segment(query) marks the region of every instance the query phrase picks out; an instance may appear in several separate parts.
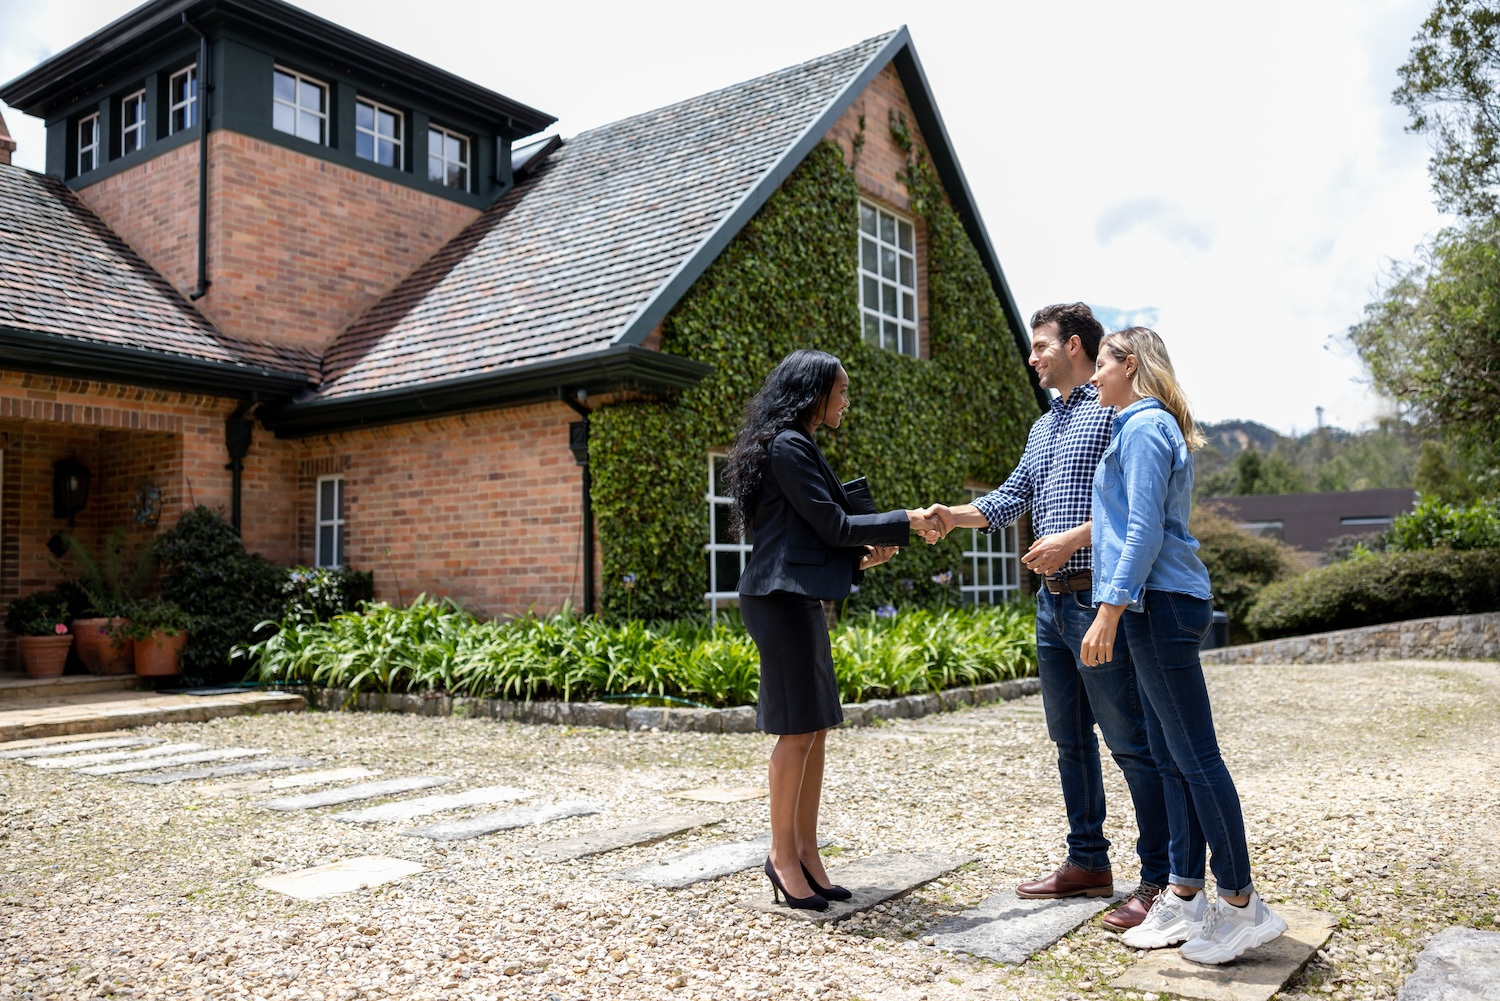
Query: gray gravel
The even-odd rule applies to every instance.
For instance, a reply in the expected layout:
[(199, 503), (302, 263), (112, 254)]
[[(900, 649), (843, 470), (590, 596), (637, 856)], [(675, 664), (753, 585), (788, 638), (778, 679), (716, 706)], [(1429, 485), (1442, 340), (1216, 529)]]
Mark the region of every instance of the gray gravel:
[[(844, 924), (824, 928), (746, 911), (736, 901), (770, 891), (754, 871), (680, 890), (652, 889), (608, 878), (613, 871), (764, 831), (765, 800), (710, 807), (724, 822), (662, 842), (553, 866), (527, 855), (539, 844), (672, 811), (664, 793), (697, 786), (762, 784), (770, 739), (756, 735), (642, 733), (391, 715), (279, 714), (146, 728), (142, 734), (216, 747), (251, 746), (379, 770), (382, 778), (434, 773), (454, 776), (450, 789), (503, 783), (537, 791), (536, 802), (588, 799), (604, 812), (445, 846), (401, 836), (395, 823), (365, 827), (334, 822), (331, 810), (282, 815), (255, 808), (252, 796), (205, 796), (199, 782), (157, 788), (0, 761), (0, 998), (707, 998), (1127, 998), (1104, 985), (1136, 957), (1093, 920), (1018, 968), (940, 953), (923, 943), (928, 928), (1059, 861), (1063, 827), (1053, 759), (1037, 698), (832, 734), (824, 824), (835, 878), (840, 860), (887, 852), (936, 850), (974, 855), (984, 860)], [(1428, 937), (1451, 924), (1493, 929), (1500, 916), (1500, 663), (1396, 663), (1366, 665), (1210, 668), (1219, 731), (1244, 800), (1258, 882), (1266, 898), (1325, 909), (1341, 921), (1328, 945), (1282, 993), (1285, 998), (1392, 998)], [(384, 887), (318, 902), (298, 902), (254, 887), (254, 879), (359, 855), (388, 855), (421, 862), (432, 870)], [(1128, 795), (1117, 771), (1106, 768), (1118, 879), (1134, 880)]]

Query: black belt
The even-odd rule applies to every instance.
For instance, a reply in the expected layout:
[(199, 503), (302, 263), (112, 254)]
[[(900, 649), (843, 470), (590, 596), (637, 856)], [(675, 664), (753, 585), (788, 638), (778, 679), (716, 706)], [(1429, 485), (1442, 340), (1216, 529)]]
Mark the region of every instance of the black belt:
[(1067, 594), (1091, 589), (1092, 583), (1092, 574), (1088, 569), (1063, 576), (1044, 576), (1043, 585), (1048, 592), (1054, 594)]

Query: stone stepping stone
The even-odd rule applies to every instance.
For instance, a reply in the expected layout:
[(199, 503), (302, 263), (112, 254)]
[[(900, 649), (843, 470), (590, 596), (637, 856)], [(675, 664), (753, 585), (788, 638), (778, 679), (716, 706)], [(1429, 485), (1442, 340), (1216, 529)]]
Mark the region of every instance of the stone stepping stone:
[(315, 900), (389, 883), (426, 870), (425, 866), (406, 860), (382, 856), (363, 856), (293, 872), (264, 877), (255, 880), (256, 886), (303, 900)]
[(198, 791), (215, 796), (223, 796), (258, 793), (374, 776), (378, 771), (356, 766), (302, 773), (278, 778), (219, 784), (203, 787)]
[(401, 801), (334, 814), (331, 819), (345, 823), (370, 824), (387, 821), (399, 821), (470, 806), (485, 805), (522, 799), (535, 795), (531, 791), (505, 786), (488, 786), (451, 794), (442, 794)]
[(0, 741), (0, 751), (6, 751), (47, 746), (62, 745), (86, 741), (122, 737), (137, 737), (136, 733), (130, 730), (112, 730), (97, 732), (26, 738)]
[(1112, 897), (1076, 897), (1056, 899), (1021, 899), (1009, 888), (995, 893), (975, 907), (965, 911), (929, 930), (936, 947), (945, 951), (961, 952), (1001, 963), (1021, 964), (1038, 950), (1046, 948), (1113, 903), (1122, 900), (1135, 890), (1133, 884), (1118, 888)]
[(495, 812), (459, 821), (402, 831), (405, 836), (420, 837), (438, 841), (454, 841), (465, 840), (500, 831), (598, 813), (600, 809), (596, 804), (580, 801), (565, 801), (559, 803), (516, 810)]
[(535, 848), (523, 851), (523, 855), (535, 861), (554, 863), (588, 857), (631, 846), (650, 844), (696, 828), (719, 823), (719, 818), (703, 814), (675, 814), (652, 818), (636, 824), (592, 832), (575, 837), (543, 843)]
[(446, 784), (453, 779), (443, 776), (419, 776), (378, 781), (263, 801), (256, 804), (267, 809), (282, 811), (306, 810), (393, 795)]
[(42, 758), (88, 750), (103, 750), (166, 743), (160, 738), (126, 737), (86, 740), (74, 738), (69, 743), (57, 742), (44, 745), (0, 751), (0, 759), (23, 759)]
[[(702, 881), (728, 875), (764, 864), (770, 845), (770, 835), (768, 831), (752, 840), (723, 843), (616, 872), (613, 878), (666, 888), (683, 888)], [(827, 846), (832, 840), (824, 838), (819, 847)]]
[(175, 770), (146, 775), (128, 777), (127, 781), (143, 784), (160, 785), (200, 779), (309, 767), (319, 763), (314, 759), (299, 757), (275, 757), (234, 764)]
[(666, 798), (724, 804), (769, 797), (769, 790), (765, 788), (743, 786), (733, 787), (709, 786), (701, 788), (680, 791), (666, 794)]
[(95, 776), (113, 775), (139, 771), (153, 770), (176, 765), (196, 764), (206, 762), (228, 760), (265, 754), (264, 749), (228, 748), (216, 750), (209, 750), (186, 754), (179, 754), (111, 764), (100, 765), (77, 769), (77, 773)]
[(179, 754), (204, 749), (205, 745), (193, 742), (163, 743), (158, 746), (135, 751), (108, 751), (58, 757), (48, 757), (32, 759), (25, 762), (29, 766), (41, 768), (78, 768), (122, 761), (140, 760), (164, 755)]
[(1168, 991), (1175, 996), (1212, 1001), (1269, 1001), (1330, 937), (1338, 921), (1332, 915), (1300, 907), (1277, 905), (1273, 908), (1287, 921), (1289, 928), (1281, 937), (1222, 966), (1198, 965), (1183, 959), (1177, 949), (1154, 950), (1109, 984), (1115, 989), (1156, 992)]
[(1400, 989), (1396, 1001), (1479, 1001), (1500, 996), (1500, 933), (1453, 926), (1433, 937), (1417, 958), (1416, 967)]
[(868, 856), (829, 871), (830, 880), (850, 890), (853, 895), (849, 901), (831, 901), (826, 911), (797, 910), (774, 902), (768, 880), (752, 897), (742, 899), (741, 904), (749, 909), (821, 924), (839, 921), (884, 902), (901, 896), (968, 863), (976, 861), (976, 857), (940, 852), (919, 852)]

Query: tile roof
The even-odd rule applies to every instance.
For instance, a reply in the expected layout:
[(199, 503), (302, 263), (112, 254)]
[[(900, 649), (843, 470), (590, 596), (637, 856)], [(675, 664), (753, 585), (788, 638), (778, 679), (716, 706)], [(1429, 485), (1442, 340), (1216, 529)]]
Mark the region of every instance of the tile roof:
[(159, 274), (148, 265), (64, 184), (52, 177), (0, 163), (0, 328), (62, 337), (78, 341), (303, 376), (312, 380), (317, 374), (318, 359), (306, 351), (252, 343), (222, 335)]
[(715, 230), (778, 164), (896, 33), (891, 33), (781, 71), (583, 133), (569, 140), (477, 221), (341, 334), (324, 357), (322, 386), (307, 403), (503, 372), (527, 363), (592, 353), (617, 343), (640, 312)]

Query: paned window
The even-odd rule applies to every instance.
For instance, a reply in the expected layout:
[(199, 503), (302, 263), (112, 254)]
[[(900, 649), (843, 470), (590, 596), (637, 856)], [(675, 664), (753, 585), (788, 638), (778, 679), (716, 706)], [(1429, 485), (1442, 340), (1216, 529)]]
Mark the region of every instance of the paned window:
[(390, 167), (400, 168), (402, 164), (403, 130), (403, 118), (400, 112), (368, 99), (361, 98), (356, 101), (356, 135), (355, 152), (358, 157)]
[[(997, 604), (1020, 597), (1020, 569), (1017, 526), (1012, 524), (989, 534), (973, 528), (963, 558), (960, 587), (961, 599), (968, 604)], [(969, 488), (969, 501), (985, 495), (990, 490)]]
[(863, 338), (867, 343), (912, 356), (918, 355), (918, 335), (916, 301), (917, 288), (914, 226), (911, 222), (870, 204), (860, 202), (860, 247), (859, 270), (860, 302)]
[(146, 91), (142, 89), (125, 97), (121, 103), (121, 113), (120, 150), (122, 156), (144, 148), (146, 136)]
[(273, 103), (273, 126), (277, 130), (320, 145), (327, 145), (328, 125), (328, 87), (322, 83), (278, 66), (274, 72)]
[(80, 119), (77, 123), (77, 173), (81, 174), (94, 170), (99, 164), (99, 114), (93, 113)]
[(469, 139), (460, 134), (438, 126), (430, 126), (428, 141), (428, 174), (429, 180), (464, 191), (469, 191), (470, 157)]
[(169, 82), (169, 132), (173, 134), (192, 127), (197, 121), (198, 112), (197, 105), (198, 88), (196, 63), (172, 75)]
[(317, 481), (317, 504), (316, 511), (317, 533), (315, 565), (319, 567), (344, 567), (345, 530), (344, 479), (342, 475), (320, 477)]
[(726, 495), (727, 459), (724, 454), (710, 453), (708, 457), (708, 489), (705, 497), (708, 504), (709, 525), (708, 542), (705, 548), (708, 558), (708, 589), (704, 597), (715, 615), (719, 606), (738, 601), (738, 582), (753, 547), (750, 540), (743, 542), (737, 541), (730, 532), (732, 499)]

